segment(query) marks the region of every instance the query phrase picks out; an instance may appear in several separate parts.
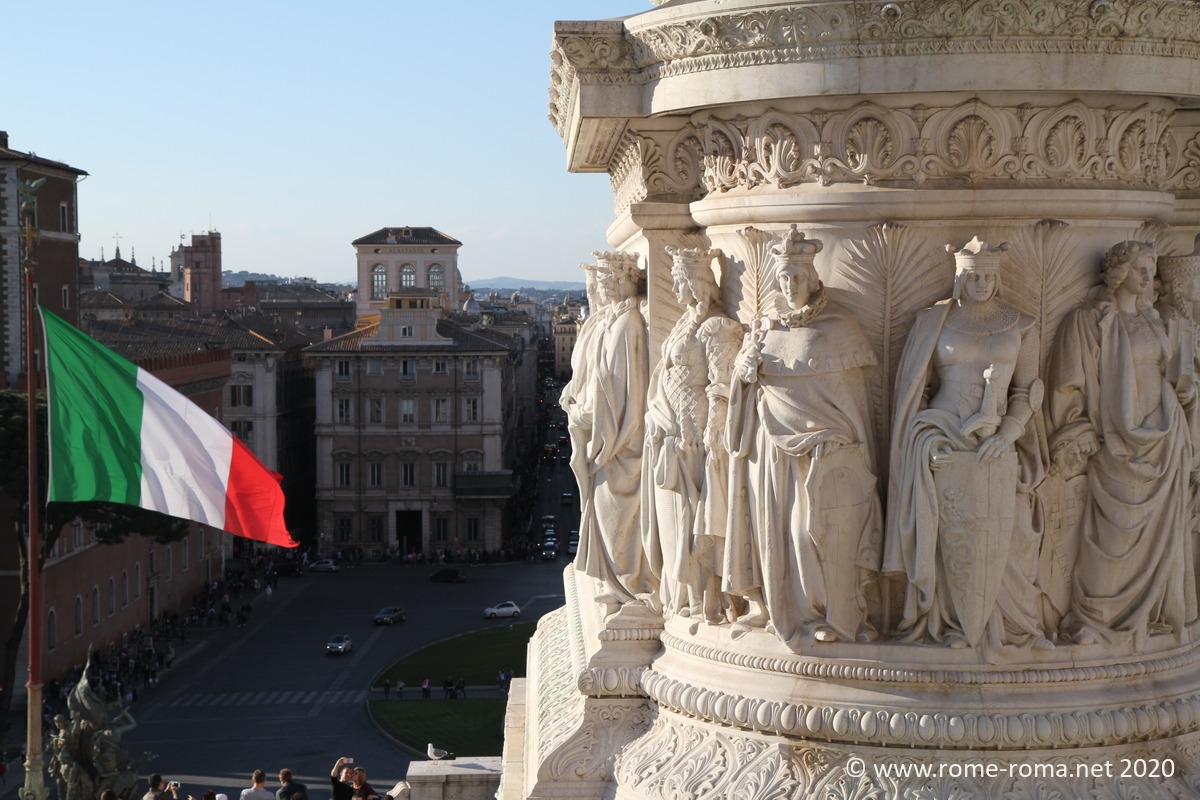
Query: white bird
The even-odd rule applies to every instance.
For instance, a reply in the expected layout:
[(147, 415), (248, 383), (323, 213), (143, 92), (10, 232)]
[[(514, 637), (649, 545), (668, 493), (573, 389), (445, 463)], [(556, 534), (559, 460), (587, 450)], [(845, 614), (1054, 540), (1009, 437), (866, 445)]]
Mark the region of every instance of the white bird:
[(430, 742), (427, 746), (427, 755), (432, 760), (440, 760), (445, 758), (450, 755), (447, 751), (437, 748)]

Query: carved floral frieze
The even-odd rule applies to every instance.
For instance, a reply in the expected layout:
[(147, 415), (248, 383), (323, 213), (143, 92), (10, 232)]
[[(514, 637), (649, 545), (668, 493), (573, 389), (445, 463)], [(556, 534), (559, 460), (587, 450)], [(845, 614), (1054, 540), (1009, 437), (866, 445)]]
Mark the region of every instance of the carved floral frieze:
[(919, 186), (1017, 184), (1032, 186), (1106, 185), (1158, 189), (1174, 183), (1196, 182), (1195, 167), (1172, 137), (1170, 106), (1152, 101), (1130, 109), (1098, 108), (1077, 100), (1050, 106), (997, 106), (975, 99), (948, 107), (890, 107), (866, 101), (846, 110), (797, 112), (772, 109), (751, 118), (712, 116), (703, 123), (703, 184), (712, 194), (761, 186), (784, 188), (800, 185), (846, 183)]
[(1135, 746), (1126, 751), (994, 754), (959, 754), (940, 752), (928, 762), (908, 751), (852, 750), (812, 743), (792, 745), (661, 714), (646, 735), (620, 753), (616, 770), (619, 799), (664, 800), (686, 797), (696, 800), (759, 800), (806, 797), (833, 800), (961, 800), (965, 798), (1006, 798), (1013, 800), (1067, 800), (1074, 797), (1095, 800), (1194, 798), (1200, 783), (1199, 745), (1194, 737), (1180, 743)]
[(1162, 0), (1142, 3), (1135, 0), (1043, 0), (1039, 2), (992, 3), (975, 0), (901, 0), (875, 3), (841, 2), (791, 4), (776, 8), (715, 10), (707, 15), (658, 23), (652, 18), (631, 27), (634, 57), (646, 80), (750, 65), (798, 63), (843, 58), (904, 55), (1084, 53), (1153, 55), (1192, 58), (1200, 54), (1200, 13), (1193, 4)]

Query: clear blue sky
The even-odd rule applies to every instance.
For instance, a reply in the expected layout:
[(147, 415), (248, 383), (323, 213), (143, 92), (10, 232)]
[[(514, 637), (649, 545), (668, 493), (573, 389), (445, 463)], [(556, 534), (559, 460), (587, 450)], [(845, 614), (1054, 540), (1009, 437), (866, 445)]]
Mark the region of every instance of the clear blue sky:
[(112, 257), (119, 233), (122, 255), (148, 268), (153, 257), (163, 261), (181, 237), (213, 228), (222, 232), (225, 269), (352, 281), (355, 263), (351, 240), (385, 226), (432, 226), (463, 241), (459, 264), (466, 281), (505, 275), (552, 280), (582, 280), (576, 265), (607, 246), (604, 233), (613, 216), (607, 175), (574, 175), (565, 169), (565, 151), (547, 116), (550, 50), (555, 19), (611, 19), (653, 9), (648, 0), (519, 0), (507, 4), (480, 0), (348, 0), (341, 2), (222, 0), (207, 2), (10, 2), (4, 13), (5, 88), (0, 94), (0, 129), (9, 132), (11, 147), (68, 163), (91, 173), (79, 186), (82, 257)]

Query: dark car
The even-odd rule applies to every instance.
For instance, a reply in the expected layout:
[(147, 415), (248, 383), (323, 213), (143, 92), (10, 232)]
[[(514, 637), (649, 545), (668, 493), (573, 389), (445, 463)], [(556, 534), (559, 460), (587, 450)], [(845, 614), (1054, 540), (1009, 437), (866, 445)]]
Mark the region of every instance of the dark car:
[(404, 622), (406, 619), (406, 614), (403, 606), (396, 605), (381, 608), (374, 617), (374, 623), (378, 625), (391, 625), (397, 622)]
[(431, 574), (430, 580), (434, 582), (455, 583), (461, 583), (466, 581), (466, 577), (463, 570), (449, 567), (444, 567)]
[(272, 574), (283, 577), (288, 576), (293, 576), (301, 574), (301, 562), (293, 560), (288, 560), (273, 563), (268, 569), (268, 575)]
[(541, 556), (543, 560), (549, 561), (553, 561), (558, 558), (559, 552), (556, 545), (543, 545), (541, 552)]

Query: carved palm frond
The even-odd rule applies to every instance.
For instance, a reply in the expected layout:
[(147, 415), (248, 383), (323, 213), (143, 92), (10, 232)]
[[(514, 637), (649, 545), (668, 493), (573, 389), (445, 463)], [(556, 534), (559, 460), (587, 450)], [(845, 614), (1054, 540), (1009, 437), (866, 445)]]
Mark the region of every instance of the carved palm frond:
[[(876, 421), (877, 448), (885, 449), (890, 439), (891, 414), (897, 364), (916, 312), (950, 295), (953, 283), (953, 259), (924, 235), (903, 225), (888, 222), (871, 226), (862, 239), (849, 239), (845, 245), (846, 254), (830, 283), (846, 286), (857, 298), (852, 309), (868, 341), (880, 355), (880, 368), (871, 379), (872, 410)], [(877, 459), (877, 464), (886, 465), (886, 459)]]
[(758, 317), (766, 315), (774, 302), (774, 292), (773, 267), (770, 248), (775, 237), (772, 233), (751, 227), (739, 231), (734, 256), (742, 265), (740, 280), (725, 280), (723, 288), (726, 294), (726, 309), (732, 309), (738, 321), (750, 326)]
[(1078, 246), (1067, 223), (1057, 220), (1043, 220), (1032, 225), (1015, 229), (1012, 233), (1006, 273), (1001, 292), (1007, 302), (1035, 317), (1040, 330), (1042, 375), (1060, 321), (1065, 314), (1076, 306), (1098, 280), (1097, 268), (1078, 257)]

